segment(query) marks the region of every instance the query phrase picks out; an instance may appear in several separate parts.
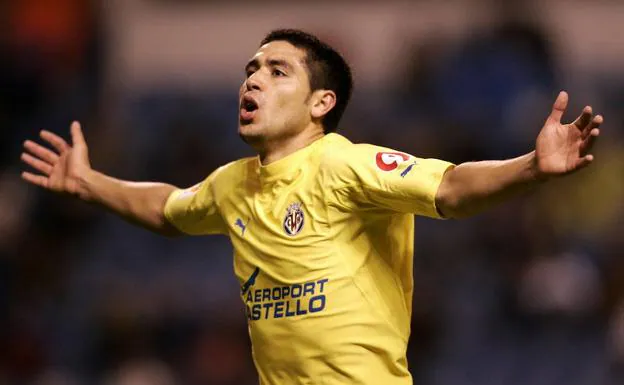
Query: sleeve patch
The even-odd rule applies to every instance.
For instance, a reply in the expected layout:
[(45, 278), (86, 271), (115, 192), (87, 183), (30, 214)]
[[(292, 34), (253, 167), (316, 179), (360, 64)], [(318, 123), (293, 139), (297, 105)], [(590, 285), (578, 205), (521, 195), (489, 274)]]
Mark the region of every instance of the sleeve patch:
[(397, 168), (401, 164), (409, 160), (410, 156), (404, 153), (398, 152), (378, 152), (376, 155), (376, 163), (379, 169), (386, 171), (391, 171)]

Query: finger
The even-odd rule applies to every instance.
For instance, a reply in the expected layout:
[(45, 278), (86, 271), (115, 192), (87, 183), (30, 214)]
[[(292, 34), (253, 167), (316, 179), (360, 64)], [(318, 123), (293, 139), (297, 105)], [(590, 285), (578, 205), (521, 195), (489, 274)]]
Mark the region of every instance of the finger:
[(585, 140), (590, 134), (594, 129), (598, 129), (604, 121), (604, 119), (602, 115), (596, 115), (592, 120), (590, 124), (583, 130), (582, 135), (582, 139)]
[(84, 136), (82, 132), (80, 123), (77, 121), (73, 121), (70, 127), (70, 129), (72, 138), (72, 142), (74, 146), (78, 145), (79, 146), (86, 146), (86, 142), (84, 138)]
[(43, 129), (40, 133), (41, 138), (45, 140), (51, 144), (58, 152), (62, 154), (64, 152), (69, 149), (69, 146), (64, 139), (57, 135), (53, 133)]
[(597, 128), (593, 128), (590, 132), (587, 138), (582, 141), (580, 148), (580, 156), (584, 156), (589, 153), (592, 149), (596, 141), (600, 134), (600, 130)]
[(594, 159), (593, 155), (589, 154), (579, 159), (578, 161), (575, 169), (578, 170), (579, 170), (588, 166), (592, 163)]
[(584, 131), (582, 130), (588, 126), (588, 125), (592, 120), (592, 107), (590, 106), (586, 106), (583, 110), (581, 114), (573, 123), (579, 130)]
[(26, 181), (32, 184), (42, 187), (47, 188), (48, 184), (48, 178), (44, 176), (40, 175), (36, 175), (29, 172), (22, 172), (21, 177)]
[(553, 105), (552, 111), (550, 115), (550, 118), (557, 122), (560, 122), (568, 103), (568, 95), (565, 91), (561, 91), (558, 95)]
[(48, 176), (52, 173), (53, 167), (49, 164), (26, 153), (22, 153), (21, 156), (22, 161), (23, 161), (30, 166)]
[(24, 143), (24, 148), (41, 159), (52, 165), (56, 164), (59, 158), (58, 154), (56, 154), (50, 150), (30, 140), (26, 140)]

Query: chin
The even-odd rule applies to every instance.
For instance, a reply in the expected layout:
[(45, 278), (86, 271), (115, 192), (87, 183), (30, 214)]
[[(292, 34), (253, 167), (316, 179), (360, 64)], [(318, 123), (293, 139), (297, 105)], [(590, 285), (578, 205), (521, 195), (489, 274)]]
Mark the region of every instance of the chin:
[(238, 131), (239, 135), (245, 142), (250, 144), (259, 142), (264, 137), (262, 127), (253, 123), (249, 124), (239, 124)]

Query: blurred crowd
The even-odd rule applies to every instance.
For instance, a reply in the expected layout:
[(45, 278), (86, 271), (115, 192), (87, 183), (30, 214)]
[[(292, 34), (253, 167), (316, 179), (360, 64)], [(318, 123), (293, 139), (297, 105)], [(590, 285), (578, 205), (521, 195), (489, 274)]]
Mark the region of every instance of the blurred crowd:
[[(27, 138), (36, 139), (41, 127), (66, 136), (71, 119), (82, 121), (94, 168), (123, 179), (162, 181), (186, 187), (201, 180), (219, 165), (253, 153), (236, 137), (237, 89), (184, 90), (161, 87), (112, 101), (102, 76), (109, 42), (96, 3), (74, 0), (23, 0), (0, 3), (0, 19), (7, 32), (0, 35), (0, 336), (0, 384), (33, 385), (235, 385), (256, 384), (239, 287), (232, 272), (231, 247), (225, 237), (165, 239), (132, 226), (94, 207), (31, 187), (19, 180), (21, 143)], [(550, 183), (476, 218), (458, 221), (417, 219), (412, 334), (408, 353), (415, 384), (440, 385), (496, 384), (569, 385), (615, 384), (624, 382), (624, 109), (624, 74), (581, 74), (592, 81), (575, 82), (575, 73), (563, 79), (555, 53), (558, 42), (539, 25), (503, 14), (497, 22), (460, 39), (433, 38), (411, 44), (407, 35), (400, 84), (390, 89), (357, 89), (339, 131), (353, 141), (383, 145), (423, 157), (434, 157), (456, 162), (513, 157), (529, 151), (559, 89), (566, 88), (573, 100), (565, 117), (571, 121), (587, 102), (606, 117), (594, 165), (578, 174)], [(324, 31), (311, 31), (339, 44), (340, 37)]]

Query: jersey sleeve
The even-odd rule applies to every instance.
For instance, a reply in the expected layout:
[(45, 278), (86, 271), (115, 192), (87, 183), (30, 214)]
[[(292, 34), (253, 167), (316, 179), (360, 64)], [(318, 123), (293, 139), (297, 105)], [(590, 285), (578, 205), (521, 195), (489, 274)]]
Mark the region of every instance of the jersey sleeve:
[(187, 189), (179, 189), (174, 191), (169, 197), (165, 205), (164, 212), (166, 219), (175, 227), (184, 233), (191, 235), (227, 234), (227, 228), (218, 209), (214, 195), (216, 179), (219, 170), (217, 170), (202, 182)]
[(435, 204), (435, 197), (445, 172), (454, 165), (443, 160), (419, 158), (412, 155), (378, 146), (366, 145), (352, 145), (350, 149), (342, 152), (337, 156), (332, 156), (334, 164), (329, 183), (337, 190), (337, 195), (343, 203), (351, 204), (357, 207), (368, 207), (373, 206), (397, 212), (410, 213), (435, 218), (442, 218)]

